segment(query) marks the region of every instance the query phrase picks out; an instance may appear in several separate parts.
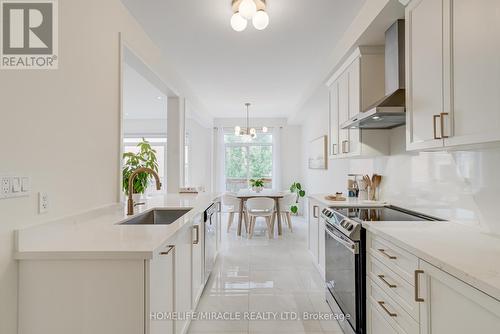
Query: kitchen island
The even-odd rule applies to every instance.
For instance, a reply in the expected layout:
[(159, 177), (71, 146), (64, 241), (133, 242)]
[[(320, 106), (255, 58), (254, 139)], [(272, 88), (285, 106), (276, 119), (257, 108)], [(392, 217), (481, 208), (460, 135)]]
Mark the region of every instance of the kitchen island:
[[(124, 205), (114, 205), (18, 231), (16, 257), (19, 261), (19, 333), (62, 333), (131, 333), (186, 333), (190, 321), (186, 315), (195, 309), (207, 278), (204, 260), (204, 212), (214, 204), (219, 205), (219, 196), (215, 194), (169, 194), (153, 197), (133, 216), (127, 216)], [(130, 220), (155, 210), (175, 210), (184, 209), (188, 212), (168, 225), (127, 224)], [(219, 242), (220, 230), (219, 216), (214, 222)]]

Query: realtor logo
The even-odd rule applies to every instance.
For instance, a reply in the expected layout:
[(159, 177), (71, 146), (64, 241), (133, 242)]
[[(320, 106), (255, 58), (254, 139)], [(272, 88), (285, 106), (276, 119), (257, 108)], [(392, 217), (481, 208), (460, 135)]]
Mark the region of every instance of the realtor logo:
[(12, 0), (0, 0), (0, 16), (1, 20), (0, 69), (56, 69), (58, 65), (58, 60), (57, 53), (58, 49), (57, 0), (33, 0), (28, 2)]

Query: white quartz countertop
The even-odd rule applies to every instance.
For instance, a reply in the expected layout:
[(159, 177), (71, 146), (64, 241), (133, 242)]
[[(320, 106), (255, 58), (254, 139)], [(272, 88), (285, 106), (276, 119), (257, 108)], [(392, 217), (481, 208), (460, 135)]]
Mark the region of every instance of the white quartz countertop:
[(500, 237), (482, 232), (479, 228), (452, 222), (364, 222), (363, 226), (369, 231), (390, 241), (420, 258), (493, 297), (500, 301)]
[(376, 201), (360, 200), (357, 198), (352, 198), (346, 197), (346, 201), (332, 201), (325, 198), (328, 194), (314, 194), (309, 196), (309, 198), (314, 200), (328, 207), (379, 207), (388, 205), (388, 203), (383, 201)]
[(155, 251), (165, 246), (169, 239), (186, 224), (191, 224), (194, 219), (200, 219), (203, 212), (218, 198), (218, 194), (204, 193), (198, 194), (173, 194), (159, 195), (149, 198), (145, 206), (135, 207), (136, 215), (156, 209), (169, 209), (192, 208), (189, 212), (170, 225), (120, 225), (120, 223), (135, 216), (127, 216), (124, 205), (118, 204), (84, 213), (76, 216), (65, 218), (20, 230), (16, 232), (17, 245), (16, 254), (16, 259), (100, 259), (104, 258), (119, 259), (151, 259)]

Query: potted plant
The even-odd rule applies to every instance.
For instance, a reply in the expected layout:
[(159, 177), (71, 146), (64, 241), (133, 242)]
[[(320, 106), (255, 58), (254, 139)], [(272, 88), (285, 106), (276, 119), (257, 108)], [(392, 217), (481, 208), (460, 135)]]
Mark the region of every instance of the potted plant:
[(259, 193), (263, 190), (264, 186), (264, 180), (262, 179), (251, 179), (249, 180), (252, 190), (258, 193)]
[(291, 185), (290, 190), (292, 193), (296, 193), (297, 197), (296, 202), (294, 205), (292, 205), (290, 209), (292, 213), (297, 214), (299, 207), (298, 209), (299, 200), (300, 198), (305, 197), (306, 193), (304, 189), (303, 191), (301, 184), (297, 182), (295, 182)]
[[(122, 187), (124, 192), (128, 194), (129, 179), (131, 174), (137, 169), (143, 167), (151, 168), (158, 173), (158, 164), (155, 150), (151, 146), (149, 142), (142, 138), (142, 141), (137, 144), (139, 151), (138, 153), (127, 152), (123, 154), (124, 163), (122, 173)], [(138, 200), (142, 197), (151, 181), (152, 175), (145, 173), (139, 173), (136, 177), (133, 183), (133, 192), (135, 199), (133, 200)]]

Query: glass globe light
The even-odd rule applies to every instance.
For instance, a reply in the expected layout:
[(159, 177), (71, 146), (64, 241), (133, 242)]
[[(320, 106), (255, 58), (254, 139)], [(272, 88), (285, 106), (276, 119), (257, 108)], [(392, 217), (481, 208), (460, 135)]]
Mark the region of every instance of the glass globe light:
[(257, 12), (257, 8), (256, 3), (252, 0), (242, 0), (240, 3), (238, 10), (242, 17), (246, 19), (252, 19), (256, 13)]
[(269, 22), (269, 17), (267, 13), (263, 10), (259, 10), (254, 16), (252, 21), (254, 26), (257, 30), (263, 30), (268, 26)]
[(267, 133), (268, 132), (268, 128), (264, 126), (263, 128), (262, 126), (262, 131), (263, 133)]
[(230, 23), (234, 31), (240, 32), (246, 29), (248, 22), (247, 24), (247, 20), (242, 17), (239, 12), (237, 12), (232, 15)]

